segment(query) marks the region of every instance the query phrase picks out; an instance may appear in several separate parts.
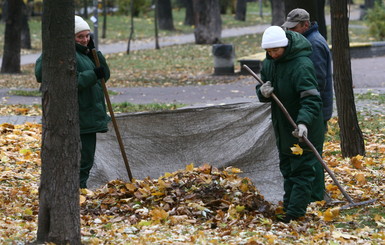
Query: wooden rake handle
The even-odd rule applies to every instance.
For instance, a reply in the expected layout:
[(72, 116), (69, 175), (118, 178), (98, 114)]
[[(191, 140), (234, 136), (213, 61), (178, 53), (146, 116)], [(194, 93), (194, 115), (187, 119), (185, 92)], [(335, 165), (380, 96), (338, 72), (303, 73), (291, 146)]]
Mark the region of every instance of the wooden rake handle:
[[(109, 110), (112, 121), (121, 152), (125, 165), (128, 175), (130, 181), (132, 182), (133, 177), (130, 168), (125, 150), (120, 133), (115, 117), (110, 99), (104, 78), (102, 78), (101, 81), (108, 109)], [(96, 49), (92, 49), (92, 53), (95, 61), (96, 67), (100, 67), (100, 62), (97, 53)]]

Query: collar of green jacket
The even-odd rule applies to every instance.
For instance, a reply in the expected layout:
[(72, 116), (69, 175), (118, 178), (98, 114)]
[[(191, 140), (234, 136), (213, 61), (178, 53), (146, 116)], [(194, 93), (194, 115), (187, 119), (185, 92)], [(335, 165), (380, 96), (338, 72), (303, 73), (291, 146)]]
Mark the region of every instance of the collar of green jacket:
[(76, 47), (76, 51), (81, 53), (86, 54), (89, 52), (89, 48), (86, 46), (80, 45), (82, 44), (75, 43)]
[[(310, 42), (301, 34), (296, 32), (290, 31), (286, 31), (286, 36), (289, 40), (288, 45), (285, 49), (285, 51), (283, 55), (275, 61), (278, 62), (286, 62), (286, 61), (294, 59), (301, 56), (310, 56), (312, 53), (312, 47)], [(272, 59), (272, 57), (266, 53), (268, 59)]]

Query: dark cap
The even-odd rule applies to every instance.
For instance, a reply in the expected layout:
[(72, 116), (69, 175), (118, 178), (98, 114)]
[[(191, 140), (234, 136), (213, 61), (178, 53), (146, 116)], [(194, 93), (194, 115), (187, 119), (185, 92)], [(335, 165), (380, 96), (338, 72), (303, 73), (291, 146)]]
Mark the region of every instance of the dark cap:
[(300, 22), (303, 21), (309, 21), (310, 19), (309, 13), (305, 10), (300, 8), (296, 8), (289, 12), (287, 16), (286, 21), (282, 26), (288, 28), (288, 29), (293, 28)]

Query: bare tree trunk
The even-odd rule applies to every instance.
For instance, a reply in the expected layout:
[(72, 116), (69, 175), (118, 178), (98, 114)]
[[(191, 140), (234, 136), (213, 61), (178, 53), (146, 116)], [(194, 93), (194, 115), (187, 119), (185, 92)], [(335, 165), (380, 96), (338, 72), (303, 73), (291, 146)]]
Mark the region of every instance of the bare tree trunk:
[(21, 48), (26, 49), (32, 49), (31, 42), (31, 38), (29, 25), (28, 23), (29, 17), (31, 14), (31, 10), (29, 5), (23, 3), (22, 10), (22, 19), (21, 38)]
[(236, 13), (235, 18), (236, 20), (245, 21), (246, 19), (247, 2), (246, 0), (237, 0), (236, 9)]
[(104, 0), (102, 1), (103, 7), (103, 21), (102, 34), (102, 38), (106, 38), (107, 21), (107, 11), (106, 0)]
[(332, 46), (334, 85), (338, 117), (338, 121), (340, 129), (341, 148), (343, 157), (352, 157), (358, 155), (365, 155), (365, 149), (363, 137), (358, 123), (354, 98), (352, 78), (349, 44), (348, 23), (347, 0), (331, 0), (330, 3), (331, 12)]
[(1, 73), (20, 73), (20, 58), (21, 44), (22, 12), (22, 0), (10, 0), (5, 4), (6, 8), (2, 11), (6, 12), (6, 22), (4, 38), (3, 58), (2, 62)]
[(83, 0), (84, 11), (83, 16), (85, 19), (88, 19), (88, 0)]
[(128, 41), (128, 44), (126, 52), (128, 55), (130, 52), (130, 47), (131, 41), (133, 37), (134, 33), (134, 0), (133, 0), (131, 1), (130, 2), (131, 19), (131, 24), (130, 33)]
[(194, 15), (193, 4), (192, 0), (186, 0), (184, 1), (185, 3), (186, 12), (185, 14), (184, 25), (186, 25), (190, 26), (194, 25)]
[(154, 21), (155, 29), (154, 27), (155, 31), (155, 49), (160, 49), (158, 37), (158, 12), (159, 4), (159, 0), (154, 0), (155, 6), (155, 12)]
[(194, 32), (195, 38), (195, 44), (212, 44), (220, 42), (222, 27), (222, 22), (220, 14), (219, 4), (218, 0), (193, 0), (194, 11), (195, 15), (195, 28)]
[(283, 1), (281, 0), (270, 0), (271, 4), (272, 12), (272, 20), (271, 25), (275, 25), (280, 26), (285, 22), (286, 15), (285, 14), (285, 6)]
[(164, 30), (175, 30), (173, 23), (173, 19), (171, 1), (169, 0), (160, 0), (162, 1), (157, 1), (157, 6), (156, 10), (157, 14), (157, 18), (159, 29)]
[(325, 18), (325, 0), (318, 0), (317, 3), (317, 16), (316, 20), (318, 24), (319, 28), (318, 29), (321, 35), (327, 40), (327, 28)]
[(74, 33), (74, 0), (50, 0), (44, 2), (44, 10), (42, 18), (42, 38), (43, 46), (42, 67), (42, 103), (43, 113), (42, 122), (43, 128), (41, 154), (42, 165), (41, 170), (41, 178), (39, 190), (39, 205), (37, 243), (69, 244), (74, 245), (81, 244), (80, 223), (79, 192), (80, 141), (80, 135), (77, 90)]

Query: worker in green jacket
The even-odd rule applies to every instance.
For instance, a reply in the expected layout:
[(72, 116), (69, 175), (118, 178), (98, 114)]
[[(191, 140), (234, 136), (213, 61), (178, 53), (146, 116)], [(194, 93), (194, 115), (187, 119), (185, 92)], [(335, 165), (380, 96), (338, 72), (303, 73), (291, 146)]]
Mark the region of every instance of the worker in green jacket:
[[(110, 71), (105, 59), (100, 50), (97, 53), (100, 63), (100, 67), (96, 67), (91, 50), (95, 48), (90, 34), (90, 28), (87, 22), (79, 16), (75, 16), (75, 36), (74, 34), (76, 49), (76, 63), (78, 90), (79, 118), (80, 128), (81, 150), (80, 175), (80, 188), (87, 188), (87, 181), (89, 177), (89, 173), (94, 163), (94, 159), (96, 147), (96, 133), (108, 132), (108, 123), (111, 118), (107, 115), (106, 108), (105, 99), (101, 82), (102, 77), (106, 82), (110, 76)], [(42, 83), (42, 55), (36, 60), (35, 71), (35, 75), (38, 82)]]
[[(300, 139), (306, 136), (322, 156), (324, 136), (324, 128), (322, 112), (322, 102), (318, 88), (317, 81), (313, 64), (309, 57), (312, 52), (311, 44), (301, 34), (290, 31), (284, 31), (281, 27), (271, 26), (265, 30), (262, 39), (262, 48), (266, 50), (266, 59), (262, 62), (261, 77), (265, 83), (256, 87), (257, 96), (261, 102), (271, 102), (272, 121), (275, 133), (280, 162), (279, 166), (284, 179), (284, 189), (283, 206), (286, 216), (280, 217), (281, 221), (286, 222), (297, 219), (305, 215), (307, 207), (311, 201), (312, 187), (315, 176), (315, 165), (320, 163), (309, 147)], [(270, 97), (273, 92), (283, 104), (299, 128), (294, 131), (293, 127), (277, 104)], [(303, 149), (303, 155), (295, 155), (290, 148), (297, 144)]]

